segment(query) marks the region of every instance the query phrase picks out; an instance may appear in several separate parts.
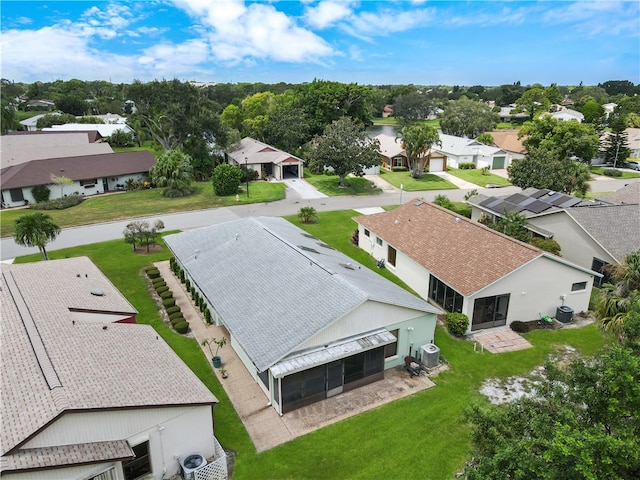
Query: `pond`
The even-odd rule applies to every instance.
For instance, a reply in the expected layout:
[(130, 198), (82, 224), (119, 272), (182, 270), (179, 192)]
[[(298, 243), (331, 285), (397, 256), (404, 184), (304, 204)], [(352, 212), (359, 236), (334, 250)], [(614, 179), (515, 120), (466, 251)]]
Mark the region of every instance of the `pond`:
[(393, 125), (372, 125), (374, 126), (367, 127), (366, 130), (370, 137), (374, 137), (380, 134), (385, 134), (390, 136), (395, 137), (397, 133), (398, 127)]

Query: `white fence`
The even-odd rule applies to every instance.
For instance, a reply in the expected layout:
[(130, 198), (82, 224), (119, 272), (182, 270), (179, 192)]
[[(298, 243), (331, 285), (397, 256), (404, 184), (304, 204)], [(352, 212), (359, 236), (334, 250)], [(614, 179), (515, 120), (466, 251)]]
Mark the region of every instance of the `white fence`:
[(194, 472), (195, 480), (228, 480), (227, 461), (226, 454), (225, 452), (215, 437), (214, 438), (214, 460)]

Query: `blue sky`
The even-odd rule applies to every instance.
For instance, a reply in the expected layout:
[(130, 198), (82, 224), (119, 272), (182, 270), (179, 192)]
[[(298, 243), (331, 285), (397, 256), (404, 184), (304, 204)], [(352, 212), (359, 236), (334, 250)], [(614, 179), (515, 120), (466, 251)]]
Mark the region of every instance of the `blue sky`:
[(71, 1), (1, 1), (1, 77), (25, 82), (79, 79), (130, 83), (135, 79), (146, 81), (161, 78), (206, 82), (231, 82), (300, 83), (319, 79), (366, 84), (468, 85), (496, 85), (518, 81), (524, 84), (594, 85), (609, 80), (628, 80), (640, 84), (640, 1), (500, 1), (416, 1), (402, 0), (366, 1), (331, 0), (281, 1), (207, 0)]

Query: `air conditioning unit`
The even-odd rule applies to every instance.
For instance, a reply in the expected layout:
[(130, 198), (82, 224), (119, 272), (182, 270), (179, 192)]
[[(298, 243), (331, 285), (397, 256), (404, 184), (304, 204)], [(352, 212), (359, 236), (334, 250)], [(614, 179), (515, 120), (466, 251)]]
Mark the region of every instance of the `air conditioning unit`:
[(438, 366), (439, 362), (439, 358), (440, 350), (436, 345), (432, 344), (429, 344), (421, 346), (422, 364), (429, 368), (434, 368)]

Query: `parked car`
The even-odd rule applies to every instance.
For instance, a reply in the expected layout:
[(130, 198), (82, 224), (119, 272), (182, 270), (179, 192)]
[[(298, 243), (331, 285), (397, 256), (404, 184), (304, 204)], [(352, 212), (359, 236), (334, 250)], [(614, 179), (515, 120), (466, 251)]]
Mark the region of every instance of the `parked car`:
[(640, 171), (640, 161), (628, 161), (625, 166), (628, 168), (638, 171)]

